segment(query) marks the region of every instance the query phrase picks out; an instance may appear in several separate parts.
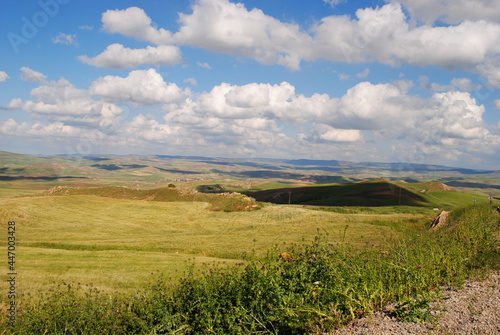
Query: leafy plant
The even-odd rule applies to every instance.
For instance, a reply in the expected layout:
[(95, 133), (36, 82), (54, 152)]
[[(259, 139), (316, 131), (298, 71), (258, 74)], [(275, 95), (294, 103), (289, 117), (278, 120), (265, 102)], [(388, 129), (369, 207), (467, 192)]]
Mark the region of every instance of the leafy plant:
[(403, 302), (396, 304), (395, 309), (391, 313), (391, 315), (405, 322), (415, 322), (420, 323), (429, 321), (433, 318), (431, 312), (430, 303), (436, 300), (435, 296), (431, 294), (424, 294), (419, 296), (416, 298), (412, 298)]

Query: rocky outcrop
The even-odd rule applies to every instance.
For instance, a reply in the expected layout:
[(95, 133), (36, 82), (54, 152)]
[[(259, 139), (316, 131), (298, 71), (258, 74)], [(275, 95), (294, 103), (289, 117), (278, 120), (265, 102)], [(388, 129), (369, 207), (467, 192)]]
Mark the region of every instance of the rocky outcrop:
[(449, 211), (442, 211), (431, 223), (429, 228), (430, 230), (434, 230), (439, 228), (449, 223)]

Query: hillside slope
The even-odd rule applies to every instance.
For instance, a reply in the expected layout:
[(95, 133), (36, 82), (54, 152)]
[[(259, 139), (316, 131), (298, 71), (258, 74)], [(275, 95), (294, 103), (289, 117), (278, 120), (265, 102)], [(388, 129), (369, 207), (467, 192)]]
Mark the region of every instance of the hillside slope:
[[(394, 206), (398, 205), (415, 206), (440, 206), (444, 204), (455, 204), (450, 199), (454, 197), (461, 202), (465, 196), (468, 200), (472, 195), (463, 194), (460, 192), (456, 192), (451, 188), (441, 183), (397, 183), (382, 179), (354, 183), (329, 185), (325, 186), (312, 186), (292, 188), (284, 188), (265, 190), (245, 193), (258, 201), (275, 203), (280, 204), (295, 204), (325, 206)], [(444, 194), (447, 192), (451, 194)]]

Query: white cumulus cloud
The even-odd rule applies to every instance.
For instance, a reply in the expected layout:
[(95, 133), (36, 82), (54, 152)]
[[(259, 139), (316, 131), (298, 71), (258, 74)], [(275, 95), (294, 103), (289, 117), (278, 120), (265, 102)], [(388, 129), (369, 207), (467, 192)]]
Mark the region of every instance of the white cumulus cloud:
[(365, 68), (362, 72), (357, 73), (356, 76), (358, 78), (365, 78), (370, 74), (370, 70), (369, 68)]
[(21, 72), (21, 79), (25, 81), (38, 82), (44, 82), (47, 76), (40, 72), (36, 71), (33, 70), (27, 67), (22, 67), (20, 68)]
[(131, 7), (124, 10), (108, 10), (102, 15), (103, 29), (111, 33), (119, 33), (124, 35), (133, 37), (140, 40), (148, 41), (155, 44), (166, 44), (170, 43), (172, 35), (170, 32), (162, 28), (158, 29), (153, 27), (151, 18), (149, 18), (142, 8), (135, 7)]
[[(478, 72), (495, 85), (500, 81), (497, 58), (500, 53), (500, 23), (496, 20), (475, 20), (473, 15), (452, 25), (415, 24), (412, 17), (407, 16), (402, 6), (413, 8), (409, 0), (393, 1), (379, 8), (366, 8), (357, 10), (354, 17), (334, 15), (324, 17), (311, 27), (302, 27), (298, 24), (281, 21), (256, 8), (248, 9), (241, 3), (234, 3), (227, 0), (196, 0), (192, 6), (192, 13), (179, 13), (180, 27), (176, 33), (155, 27), (143, 9), (133, 7), (123, 10), (106, 11), (103, 15), (103, 26), (105, 30), (160, 44), (172, 43), (200, 48), (211, 51), (250, 58), (267, 65), (281, 65), (291, 70), (299, 70), (302, 61), (312, 61), (324, 59), (336, 62), (353, 63), (378, 62), (390, 65), (407, 64), (423, 66), (460, 67), (468, 71)], [(490, 0), (481, 0), (471, 13), (489, 9), (494, 13), (500, 5), (492, 4)], [(439, 0), (438, 3), (446, 8), (459, 8), (450, 0)], [(476, 3), (471, 0), (459, 0), (467, 9)], [(431, 2), (424, 0), (422, 7), (432, 11)]]
[(94, 96), (98, 96), (108, 101), (117, 102), (130, 102), (140, 104), (148, 104), (171, 103), (185, 98), (188, 92), (180, 88), (174, 83), (166, 83), (161, 75), (154, 69), (136, 70), (129, 73), (127, 77), (111, 76), (107, 76), (99, 78), (93, 82), (89, 89), (90, 94)]
[(197, 62), (197, 65), (201, 67), (201, 68), (208, 69), (212, 69), (212, 67), (210, 66), (211, 65), (205, 62), (201, 63), (203, 62)]
[(332, 8), (345, 1), (346, 0), (323, 0), (326, 4), (330, 5)]
[(111, 44), (102, 53), (92, 58), (85, 55), (78, 58), (84, 63), (98, 67), (121, 69), (127, 69), (145, 65), (153, 65), (157, 66), (164, 65), (172, 65), (177, 64), (183, 61), (179, 47), (168, 45), (161, 45), (156, 47), (150, 46), (140, 49), (133, 49), (127, 48), (120, 44)]
[(67, 80), (63, 78), (57, 81), (45, 82), (31, 91), (32, 100), (24, 101), (18, 98), (11, 100), (7, 107), (10, 109), (20, 109), (24, 110), (37, 118), (45, 118), (53, 123), (61, 122), (67, 125), (72, 125), (84, 127), (96, 127), (102, 130), (110, 130), (119, 123), (119, 119), (123, 112), (121, 108), (111, 103), (92, 99), (87, 91), (75, 87)]
[(52, 39), (52, 43), (54, 44), (73, 45), (78, 45), (77, 41), (76, 40), (76, 35), (74, 34), (65, 34), (61, 32), (58, 35)]
[(444, 22), (454, 24), (467, 20), (481, 20), (500, 21), (500, 2), (493, 0), (421, 0), (417, 1), (407, 0), (395, 0), (403, 4), (408, 10), (412, 16), (430, 24), (438, 19)]
[(6, 72), (2, 71), (0, 71), (0, 83), (3, 82), (7, 81), (9, 78), (8, 74)]
[(338, 129), (325, 125), (319, 125), (316, 127), (317, 133), (318, 131), (317, 137), (321, 140), (329, 142), (334, 142), (338, 143), (347, 142), (357, 142), (362, 140), (362, 135), (360, 130), (356, 129)]
[(253, 58), (264, 64), (280, 64), (292, 69), (299, 69), (300, 56), (297, 52), (299, 47), (307, 48), (310, 44), (311, 37), (300, 29), (296, 24), (285, 23), (265, 14), (258, 9), (247, 10), (242, 3), (232, 3), (227, 0), (199, 0), (192, 6), (193, 14), (180, 14), (179, 21), (182, 27), (174, 36), (176, 43), (190, 45), (217, 52), (221, 52)]

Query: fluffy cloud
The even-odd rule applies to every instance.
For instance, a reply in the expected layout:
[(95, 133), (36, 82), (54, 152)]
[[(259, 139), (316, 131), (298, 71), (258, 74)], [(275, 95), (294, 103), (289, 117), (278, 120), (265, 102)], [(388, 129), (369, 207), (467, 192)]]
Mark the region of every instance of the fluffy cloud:
[(466, 66), (483, 62), (490, 56), (500, 52), (500, 27), (499, 23), (480, 21), (466, 21), (456, 26), (434, 27), (427, 25), (416, 27), (410, 26), (401, 6), (397, 4), (389, 4), (382, 7), (361, 9), (356, 12), (356, 19), (351, 19), (345, 16), (333, 16), (325, 17), (308, 32), (303, 31), (298, 25), (285, 23), (266, 15), (258, 9), (247, 10), (242, 4), (233, 4), (226, 0), (200, 0), (193, 5), (193, 14), (180, 14), (181, 29), (174, 35), (174, 40), (180, 44), (187, 44), (213, 51), (239, 55), (253, 58), (264, 64), (280, 64), (292, 69), (299, 69), (301, 60), (314, 60), (319, 58), (350, 63), (359, 62), (377, 61), (387, 64), (402, 62), (419, 65), (458, 66)]
[(22, 67), (20, 68), (21, 72), (21, 79), (25, 81), (38, 82), (44, 82), (47, 76), (37, 71), (35, 71), (27, 67)]
[(369, 68), (365, 68), (362, 72), (357, 73), (356, 76), (358, 78), (365, 78), (370, 74), (370, 70)]
[(221, 118), (250, 118), (262, 115), (266, 109), (270, 114), (275, 107), (275, 104), (282, 102), (283, 99), (276, 98), (281, 95), (289, 97), (293, 94), (293, 87), (287, 83), (283, 83), (279, 85), (261, 84), (254, 83), (242, 86), (232, 85), (223, 82), (222, 84), (214, 87), (210, 92), (201, 94), (197, 98), (196, 103), (193, 107), (197, 111), (204, 114)]
[(482, 63), (477, 66), (477, 72), (481, 74), (487, 81), (489, 85), (493, 86), (495, 88), (500, 88), (500, 54), (499, 56), (490, 58), (486, 62)]
[(362, 135), (360, 130), (356, 129), (338, 129), (325, 125), (319, 125), (315, 128), (316, 133), (311, 140), (317, 140), (329, 142), (343, 143), (344, 142), (357, 142), (362, 140)]
[(47, 102), (45, 103), (54, 104), (61, 101), (66, 101), (83, 99), (87, 98), (87, 94), (85, 90), (79, 89), (73, 86), (67, 79), (61, 78), (60, 80), (47, 82), (44, 83), (31, 91), (31, 95), (38, 101)]
[(197, 65), (201, 67), (201, 68), (208, 69), (212, 69), (212, 67), (210, 66), (211, 65), (205, 62), (204, 63), (200, 62), (197, 62)]
[(311, 37), (300, 29), (298, 25), (285, 23), (265, 14), (260, 9), (253, 9), (249, 11), (240, 3), (232, 3), (227, 0), (199, 0), (192, 6), (193, 14), (180, 14), (179, 21), (182, 27), (174, 36), (174, 40), (178, 43), (200, 47), (212, 51), (226, 53), (253, 58), (264, 64), (280, 64), (292, 69), (299, 69), (300, 57), (296, 50), (300, 47), (307, 47), (310, 43)]
[(76, 35), (65, 34), (61, 32), (61, 33), (54, 38), (52, 39), (52, 43), (56, 44), (71, 45), (78, 45), (78, 43), (76, 41)]
[(110, 130), (118, 124), (119, 119), (123, 112), (121, 108), (111, 103), (93, 100), (90, 96), (87, 91), (76, 88), (66, 79), (63, 78), (56, 82), (46, 82), (31, 91), (32, 100), (23, 101), (20, 99), (14, 99), (6, 106), (10, 109), (22, 109), (28, 112), (37, 118), (45, 118), (54, 123), (61, 122), (67, 125), (72, 125), (84, 127), (96, 127), (102, 130)]
[[(49, 136), (52, 130), (56, 138), (86, 137), (86, 132), (92, 132), (101, 143), (113, 142), (142, 147), (174, 145), (179, 152), (222, 154), (229, 152), (244, 155), (277, 155), (284, 150), (289, 153), (312, 158), (334, 153), (348, 159), (350, 154), (363, 152), (370, 159), (370, 152), (380, 154), (376, 146), (391, 148), (399, 157), (409, 150), (427, 155), (451, 158), (474, 153), (494, 150), (500, 146), (500, 137), (485, 125), (483, 119), (485, 108), (472, 97), (471, 93), (454, 90), (434, 93), (426, 98), (408, 95), (408, 83), (378, 84), (362, 82), (349, 89), (342, 97), (331, 97), (325, 93), (308, 96), (296, 93), (294, 86), (286, 82), (278, 84), (254, 83), (239, 86), (223, 83), (202, 94), (189, 94), (173, 84), (166, 83), (154, 69), (145, 71), (133, 71), (125, 78), (108, 76), (95, 81), (88, 90), (78, 89), (64, 79), (54, 82), (45, 82), (31, 91), (32, 100), (13, 99), (7, 107), (23, 109), (36, 117), (48, 120), (49, 124), (39, 123), (27, 124), (9, 120), (0, 125), (0, 133), (30, 136)], [(113, 102), (132, 102), (138, 104), (162, 104), (165, 114), (162, 122), (153, 116), (138, 114), (129, 122), (119, 122), (124, 111)], [(468, 85), (463, 80), (455, 80), (456, 85)], [(104, 100), (95, 100), (96, 96)]]
[(9, 78), (8, 74), (6, 72), (2, 71), (0, 71), (0, 83), (3, 82), (7, 81)]
[(176, 135), (179, 129), (175, 127), (172, 127), (166, 124), (159, 124), (154, 118), (142, 115), (138, 115), (133, 120), (133, 121), (125, 125), (124, 130), (125, 135), (129, 140), (134, 141), (140, 140), (148, 142), (167, 143), (175, 144)]
[(171, 33), (164, 29), (157, 29), (152, 26), (152, 21), (146, 14), (143, 9), (136, 7), (131, 7), (124, 10), (108, 10), (102, 15), (103, 29), (111, 33), (119, 33), (124, 35), (133, 37), (140, 40), (148, 41), (155, 44), (168, 44), (171, 40)]
[(473, 84), (471, 80), (467, 78), (453, 78), (449, 84), (445, 84), (431, 83), (429, 81), (429, 77), (425, 76), (420, 76), (419, 78), (420, 86), (425, 89), (432, 92), (455, 91), (457, 90), (462, 91), (469, 91), (467, 92), (474, 91), (480, 89), (480, 85), (476, 84)]
[(180, 88), (175, 83), (166, 83), (161, 75), (153, 68), (148, 70), (136, 70), (129, 73), (127, 77), (109, 76), (102, 77), (93, 82), (89, 89), (90, 93), (95, 96), (98, 96), (108, 101), (117, 102), (117, 101), (137, 103), (138, 104), (148, 104), (169, 103), (184, 99), (188, 93)]
[(0, 133), (8, 135), (12, 135), (33, 137), (57, 139), (68, 138), (78, 138), (82, 136), (85, 130), (77, 127), (66, 125), (61, 122), (57, 122), (48, 124), (47, 125), (40, 122), (36, 122), (33, 124), (29, 124), (25, 122), (19, 123), (12, 119), (8, 119), (7, 121), (0, 125)]
[(197, 86), (198, 82), (197, 82), (196, 78), (191, 78), (193, 77), (189, 78), (188, 78), (183, 81), (187, 83), (188, 83), (192, 86)]
[(476, 64), (484, 61), (490, 56), (500, 52), (499, 44), (500, 40), (500, 24), (482, 21), (473, 22), (467, 21), (456, 26), (440, 27), (424, 26), (412, 27), (407, 23), (407, 19), (400, 6), (396, 4), (390, 4), (377, 9), (367, 8), (356, 11), (357, 20), (351, 20), (346, 17), (331, 16), (324, 18), (313, 30), (315, 34), (315, 58), (322, 57), (333, 61), (352, 62), (359, 62), (376, 61), (387, 64), (394, 64), (401, 62), (417, 65), (460, 66), (466, 66)]
[(111, 44), (102, 53), (92, 58), (85, 56), (80, 56), (79, 59), (84, 63), (98, 67), (121, 69), (125, 69), (132, 68), (143, 65), (154, 65), (158, 66), (163, 65), (171, 65), (183, 62), (181, 53), (178, 47), (174, 46), (161, 45), (157, 47), (148, 46), (148, 47), (141, 49), (133, 49), (127, 48), (120, 44)]
[[(382, 7), (359, 9), (355, 18), (344, 16), (329, 16), (323, 18), (307, 31), (298, 25), (280, 21), (255, 8), (250, 10), (240, 3), (233, 3), (228, 0), (197, 0), (192, 6), (192, 14), (179, 14), (180, 29), (175, 33), (153, 27), (151, 20), (141, 8), (133, 7), (123, 10), (107, 11), (103, 15), (104, 30), (130, 36), (157, 44), (173, 43), (202, 48), (207, 50), (252, 58), (263, 64), (278, 64), (297, 71), (302, 60), (313, 61), (319, 59), (350, 63), (377, 61), (384, 64), (395, 65), (402, 63), (425, 66), (460, 67), (469, 70), (474, 70), (486, 76), (493, 83), (499, 81), (498, 63), (490, 61), (500, 54), (500, 23), (493, 21), (476, 20), (459, 20), (456, 25), (445, 26), (415, 25), (406, 15), (401, 6), (406, 5), (414, 15), (419, 15), (417, 8), (433, 10), (430, 1), (424, 1), (422, 7), (407, 0), (390, 3)], [(500, 6), (494, 5), (488, 0), (483, 0), (478, 7), (470, 10), (471, 17), (489, 7), (494, 14)], [(446, 10), (461, 7), (451, 1), (440, 0), (439, 5)], [(477, 3), (471, 0), (459, 0), (467, 9)]]
[(484, 112), (484, 106), (478, 105), (475, 100), (471, 97), (469, 93), (459, 92), (447, 92), (443, 93), (437, 93), (433, 95), (432, 100), (439, 109), (432, 119), (426, 121), (426, 123), (443, 132), (443, 136), (450, 138), (473, 139), (481, 139), (486, 138), (489, 133), (482, 120), (482, 116)]
[(295, 88), (287, 82), (276, 85), (254, 83), (240, 86), (223, 83), (193, 99), (188, 99), (166, 108), (165, 123), (171, 125), (177, 125), (184, 129), (190, 129), (190, 137), (200, 133), (206, 141), (225, 141), (219, 136), (238, 138), (238, 143), (247, 141), (236, 134), (246, 134), (252, 139), (254, 134), (248, 134), (249, 129), (258, 129), (265, 138), (274, 137), (281, 132), (281, 126), (304, 129), (305, 133), (302, 141), (318, 143), (358, 143), (363, 141), (365, 133), (384, 141), (396, 140), (411, 143), (427, 143), (427, 147), (438, 146), (453, 149), (459, 147), (461, 151), (475, 150), (474, 146), (477, 141), (488, 141), (492, 143), (495, 136), (490, 133), (483, 121), (484, 106), (478, 104), (468, 92), (452, 91), (434, 94), (428, 98), (423, 98), (407, 95), (407, 85), (360, 83), (348, 90), (343, 97), (333, 98), (325, 94), (315, 94), (309, 97), (295, 93)]
[(406, 107), (416, 104), (416, 100), (406, 95), (397, 87), (391, 84), (381, 84), (375, 85), (368, 82), (362, 82), (347, 91), (345, 95), (339, 99), (338, 105), (334, 112), (329, 116), (328, 123), (335, 127), (347, 129), (376, 130), (384, 129), (393, 130), (392, 126), (405, 127), (412, 116)]
[(454, 91), (435, 93), (428, 99), (408, 95), (406, 87), (394, 84), (373, 84), (369, 82), (362, 82), (348, 90), (345, 95), (339, 98), (332, 98), (325, 94), (315, 94), (309, 97), (295, 94), (295, 87), (286, 82), (277, 85), (254, 83), (240, 86), (223, 83), (204, 93), (197, 96), (196, 100), (188, 99), (166, 109), (167, 115), (165, 119), (167, 123), (176, 123), (191, 127), (200, 127), (221, 133), (227, 130), (227, 122), (242, 121), (241, 126), (252, 123), (270, 131), (278, 131), (278, 124), (286, 124), (296, 127), (303, 127), (305, 122), (313, 123), (311, 139), (333, 142), (353, 142), (362, 140), (362, 131), (368, 131), (380, 138), (403, 139), (413, 141), (446, 143), (445, 139), (452, 142), (459, 139), (485, 139), (490, 135), (482, 119), (484, 106), (478, 105), (468, 92)]
[(342, 2), (346, 1), (344, 0), (322, 0), (327, 4), (329, 4), (332, 8), (336, 6)]
[(417, 18), (427, 23), (431, 23), (437, 20), (441, 20), (444, 22), (454, 24), (467, 20), (483, 20), (500, 21), (500, 2), (489, 0), (421, 0), (417, 1), (407, 0), (394, 0), (405, 6), (413, 17)]

